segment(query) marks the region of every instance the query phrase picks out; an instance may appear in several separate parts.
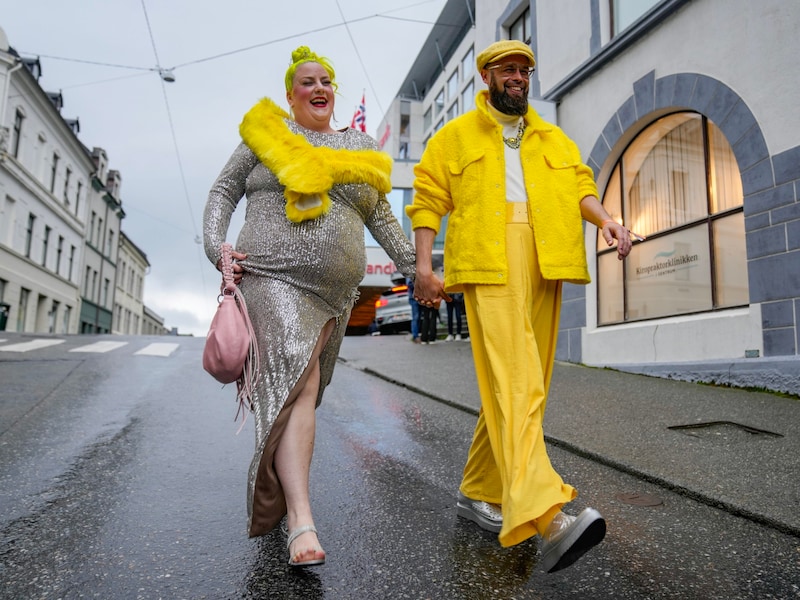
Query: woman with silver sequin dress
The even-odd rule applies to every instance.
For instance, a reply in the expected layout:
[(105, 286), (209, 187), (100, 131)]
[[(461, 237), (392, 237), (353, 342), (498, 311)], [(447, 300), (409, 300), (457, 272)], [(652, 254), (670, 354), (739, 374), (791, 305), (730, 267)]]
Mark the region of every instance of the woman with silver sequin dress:
[(248, 473), (248, 532), (251, 537), (268, 533), (287, 515), (289, 565), (308, 566), (325, 562), (311, 514), (308, 484), (315, 431), (315, 411), (330, 380), (349, 316), (366, 268), (364, 228), (365, 224), (403, 274), (414, 277), (415, 252), (392, 213), (384, 193), (390, 191), (391, 157), (377, 150), (374, 139), (350, 127), (337, 131), (329, 125), (334, 109), (335, 73), (329, 61), (300, 46), (293, 54), (285, 79), (290, 115), (266, 98), (247, 113), (239, 129), (243, 140), (212, 186), (204, 212), (204, 240), (207, 257), (220, 269), (221, 243), (225, 241), (232, 213), (243, 196), (247, 197), (245, 221), (236, 243), (234, 275), (246, 302), (258, 338), (261, 366), (252, 400), (257, 448)]

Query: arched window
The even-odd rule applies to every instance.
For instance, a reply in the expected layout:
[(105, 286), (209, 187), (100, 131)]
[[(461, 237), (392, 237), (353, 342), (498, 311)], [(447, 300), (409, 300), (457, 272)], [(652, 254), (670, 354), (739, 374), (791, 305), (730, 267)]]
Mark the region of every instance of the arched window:
[(707, 118), (697, 113), (683, 112), (660, 118), (640, 133), (625, 151), (613, 171), (605, 191), (603, 205), (612, 217), (646, 239), (635, 244), (622, 269), (622, 279), (615, 249), (609, 248), (598, 231), (597, 254), (598, 325), (603, 325), (736, 307), (749, 303), (741, 176), (731, 147), (719, 129)]

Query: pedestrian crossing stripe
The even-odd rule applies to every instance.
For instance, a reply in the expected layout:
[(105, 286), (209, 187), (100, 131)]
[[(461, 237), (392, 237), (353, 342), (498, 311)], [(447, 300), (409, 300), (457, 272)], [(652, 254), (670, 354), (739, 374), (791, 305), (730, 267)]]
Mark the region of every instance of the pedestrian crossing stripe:
[(137, 355), (147, 355), (168, 357), (178, 348), (179, 344), (175, 343), (153, 343), (134, 353)]
[(37, 339), (29, 341), (17, 343), (4, 346), (0, 346), (0, 351), (13, 352), (25, 352), (60, 344), (66, 341), (62, 339)]
[(108, 341), (100, 341), (91, 344), (74, 348), (69, 351), (72, 352), (102, 353), (117, 349), (128, 344), (128, 342)]

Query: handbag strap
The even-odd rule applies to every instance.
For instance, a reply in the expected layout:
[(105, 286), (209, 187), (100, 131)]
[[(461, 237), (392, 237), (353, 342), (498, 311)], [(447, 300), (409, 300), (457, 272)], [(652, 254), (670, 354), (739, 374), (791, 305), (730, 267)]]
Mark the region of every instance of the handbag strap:
[(223, 281), (221, 291), (222, 294), (233, 295), (236, 289), (233, 278), (233, 271), (232, 246), (228, 241), (221, 244), (222, 256), (222, 261), (221, 268), (223, 277)]

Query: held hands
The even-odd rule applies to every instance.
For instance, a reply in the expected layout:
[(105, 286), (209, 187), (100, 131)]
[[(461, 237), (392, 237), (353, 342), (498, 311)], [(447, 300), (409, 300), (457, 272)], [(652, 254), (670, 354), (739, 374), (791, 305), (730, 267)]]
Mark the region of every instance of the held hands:
[[(246, 260), (247, 254), (238, 252), (234, 250), (230, 253), (233, 259), (233, 264), (232, 266), (234, 283), (238, 285), (240, 284), (244, 270), (240, 264), (236, 261)], [(218, 261), (216, 266), (217, 270), (222, 271), (222, 257)]]
[(450, 302), (451, 298), (444, 290), (444, 286), (442, 281), (432, 273), (423, 274), (417, 273), (414, 283), (414, 297), (421, 305), (438, 308), (442, 300)]

